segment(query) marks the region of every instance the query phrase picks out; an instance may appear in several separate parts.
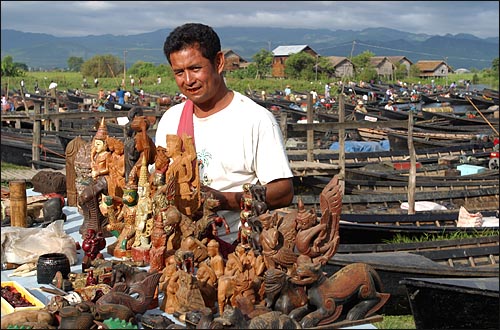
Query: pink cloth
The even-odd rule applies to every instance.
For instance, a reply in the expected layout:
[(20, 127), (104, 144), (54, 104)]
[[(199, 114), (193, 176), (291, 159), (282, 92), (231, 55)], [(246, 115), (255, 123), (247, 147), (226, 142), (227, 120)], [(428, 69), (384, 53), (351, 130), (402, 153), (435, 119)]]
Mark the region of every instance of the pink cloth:
[[(193, 139), (193, 144), (194, 142), (194, 129), (193, 120), (194, 106), (192, 101), (190, 100), (186, 100), (185, 103), (180, 119), (177, 132), (177, 135), (182, 138), (182, 135), (185, 134), (192, 137)], [(182, 149), (183, 149), (184, 152), (184, 146)]]

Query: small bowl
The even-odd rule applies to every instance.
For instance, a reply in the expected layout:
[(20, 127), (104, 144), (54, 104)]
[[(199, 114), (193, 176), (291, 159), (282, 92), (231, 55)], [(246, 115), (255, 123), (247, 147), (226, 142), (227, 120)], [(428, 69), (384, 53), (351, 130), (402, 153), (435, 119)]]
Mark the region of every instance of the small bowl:
[(67, 279), (70, 272), (70, 263), (68, 258), (65, 254), (61, 253), (47, 253), (39, 256), (37, 263), (37, 280), (38, 284), (51, 284), (54, 277), (57, 271), (59, 271), (62, 273), (63, 277)]

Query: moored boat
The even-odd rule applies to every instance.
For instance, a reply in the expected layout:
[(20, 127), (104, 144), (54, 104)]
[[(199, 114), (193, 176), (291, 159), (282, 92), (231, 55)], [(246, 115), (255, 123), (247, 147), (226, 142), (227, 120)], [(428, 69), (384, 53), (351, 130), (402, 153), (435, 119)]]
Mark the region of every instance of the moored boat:
[(337, 253), (325, 264), (325, 272), (334, 273), (348, 264), (360, 262), (369, 264), (377, 271), (384, 285), (384, 290), (392, 295), (381, 311), (382, 314), (391, 315), (404, 315), (411, 314), (411, 308), (407, 298), (407, 294), (404, 285), (400, 283), (403, 279), (412, 277), (431, 278), (447, 277), (461, 279), (465, 279), (473, 277), (489, 277), (498, 282), (498, 270), (499, 250), (498, 237), (495, 245), (491, 245), (475, 247), (461, 247), (423, 251), (400, 251), (357, 253)]
[(450, 278), (445, 277), (439, 278), (432, 278), (410, 277), (400, 281), (406, 287), (408, 299), (417, 329), (498, 329), (500, 324), (499, 319), (499, 285), (498, 278), (492, 277)]

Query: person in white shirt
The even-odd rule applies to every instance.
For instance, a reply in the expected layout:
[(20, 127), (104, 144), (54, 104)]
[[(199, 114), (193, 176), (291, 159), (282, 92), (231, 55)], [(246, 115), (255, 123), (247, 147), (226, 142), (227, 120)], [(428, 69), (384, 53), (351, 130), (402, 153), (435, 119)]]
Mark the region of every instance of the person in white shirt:
[(265, 201), (269, 209), (273, 209), (289, 206), (293, 198), (293, 177), (285, 150), (282, 136), (279, 126), (270, 111), (238, 92), (228, 89), (223, 79), (224, 55), (221, 51), (220, 39), (211, 27), (197, 23), (188, 23), (174, 29), (167, 38), (164, 44), (164, 53), (172, 69), (176, 83), (181, 93), (187, 97), (187, 101), (172, 107), (163, 115), (158, 125), (155, 138), (155, 145), (166, 147), (166, 134), (178, 134), (185, 104), (192, 102), (192, 113), (186, 117), (191, 120), (197, 157), (200, 162), (200, 180), (203, 184), (202, 191), (211, 192), (221, 203), (218, 213), (224, 217), (232, 230), (228, 236), (223, 228), (219, 229), (219, 237), (228, 243), (232, 243), (236, 239), (240, 222), (240, 204), (243, 193), (243, 184), (247, 183), (264, 185), (266, 189)]
[(394, 106), (393, 105), (393, 101), (389, 100), (387, 104), (383, 107), (387, 110), (395, 111), (396, 110)]
[(48, 87), (49, 89), (53, 89), (57, 88), (58, 84), (56, 82), (52, 81), (51, 82)]

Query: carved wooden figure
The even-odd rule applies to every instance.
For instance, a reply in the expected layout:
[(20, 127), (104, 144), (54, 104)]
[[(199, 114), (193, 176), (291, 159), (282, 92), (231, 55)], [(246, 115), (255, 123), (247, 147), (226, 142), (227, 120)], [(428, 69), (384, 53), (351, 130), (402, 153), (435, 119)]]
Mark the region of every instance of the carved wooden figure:
[(311, 257), (315, 263), (325, 264), (336, 252), (340, 239), (339, 232), (340, 216), (342, 205), (342, 200), (343, 182), (339, 182), (338, 176), (334, 176), (330, 182), (325, 186), (320, 196), (320, 207), (322, 215), (319, 223), (311, 217), (302, 219), (302, 221), (297, 222), (297, 226), (296, 247), (299, 253), (307, 255)]
[(93, 229), (97, 232), (102, 232), (107, 237), (112, 235), (105, 229), (106, 222), (106, 218), (100, 211), (99, 206), (102, 194), (107, 194), (109, 171), (109, 163), (111, 154), (108, 149), (106, 140), (108, 136), (104, 118), (102, 118), (101, 123), (94, 138), (92, 147), (90, 153), (90, 159), (92, 183), (84, 189), (79, 196), (78, 201), (82, 209), (84, 218), (82, 226), (80, 228), (80, 234), (85, 235), (87, 229)]
[(136, 133), (134, 137), (135, 145), (135, 150), (141, 154), (138, 159), (132, 168), (128, 176), (128, 182), (132, 184), (138, 184), (138, 180), (140, 175), (140, 169), (143, 163), (143, 159), (147, 160), (146, 161), (146, 165), (152, 165), (155, 161), (156, 151), (156, 147), (154, 141), (148, 136), (147, 131), (149, 127), (149, 122), (145, 116), (135, 116), (130, 126)]
[(113, 250), (113, 255), (118, 258), (126, 257), (130, 257), (132, 245), (134, 241), (136, 229), (135, 226), (136, 210), (138, 197), (137, 192), (137, 187), (133, 185), (127, 185), (124, 190), (123, 199), (123, 206), (120, 212), (117, 217), (118, 221), (124, 220), (124, 226), (117, 239), (117, 244), (114, 251)]
[(65, 151), (66, 161), (66, 180), (67, 202), (67, 206), (77, 206), (77, 202), (78, 194), (76, 184), (76, 179), (77, 177), (75, 165), (76, 156), (79, 149), (87, 143), (79, 136), (69, 142), (67, 146)]
[(142, 157), (142, 165), (140, 169), (140, 175), (138, 191), (138, 196), (139, 196), (137, 204), (135, 224), (136, 228), (135, 239), (131, 249), (132, 257), (135, 262), (145, 264), (149, 263), (149, 250), (151, 246), (150, 239), (153, 223), (153, 207), (148, 180), (146, 159)]
[(94, 229), (88, 228), (86, 236), (82, 243), (82, 248), (85, 253), (82, 263), (82, 271), (84, 271), (91, 266), (91, 262), (97, 258), (104, 259), (103, 255), (100, 251), (106, 247), (106, 241), (100, 232), (96, 232)]
[(107, 140), (108, 147), (111, 152), (111, 154), (109, 165), (108, 195), (112, 196), (115, 198), (121, 198), (123, 194), (123, 189), (125, 186), (125, 165), (124, 150), (124, 146), (123, 142), (116, 138), (112, 137), (108, 137)]
[[(166, 173), (166, 177), (175, 177), (177, 183), (175, 201), (177, 208), (184, 214), (188, 216), (195, 214), (201, 204), (201, 192), (196, 153), (192, 137), (186, 136), (182, 138), (173, 134), (167, 134), (166, 138), (167, 144), (167, 150), (166, 155), (172, 160)], [(183, 152), (183, 146), (186, 151)]]

